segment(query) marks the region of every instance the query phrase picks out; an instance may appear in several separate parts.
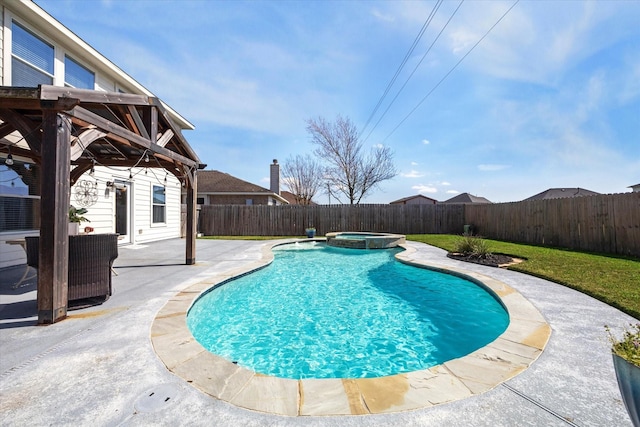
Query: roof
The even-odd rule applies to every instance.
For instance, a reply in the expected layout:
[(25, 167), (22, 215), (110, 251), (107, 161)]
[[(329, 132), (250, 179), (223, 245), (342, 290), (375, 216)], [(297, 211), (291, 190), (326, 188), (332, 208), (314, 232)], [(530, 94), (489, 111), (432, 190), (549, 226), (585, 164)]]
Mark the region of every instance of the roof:
[(287, 204), (286, 198), (273, 192), (268, 189), (251, 183), (235, 177), (229, 174), (215, 170), (202, 170), (198, 172), (198, 194), (224, 194), (228, 195), (235, 194), (247, 194), (266, 195), (271, 196)]
[(588, 190), (580, 188), (551, 188), (528, 198), (523, 200), (540, 200), (549, 199), (568, 198), (575, 197), (588, 196), (599, 195), (600, 193), (595, 192)]
[(390, 202), (390, 204), (402, 204), (410, 200), (419, 199), (425, 199), (429, 201), (430, 202), (437, 203), (438, 201), (434, 199), (428, 197), (421, 194), (417, 194), (419, 195), (415, 195), (406, 197)]
[[(298, 203), (294, 194), (288, 191), (281, 191), (281, 196), (291, 205), (297, 205), (301, 203)], [(309, 205), (317, 205), (317, 203), (310, 201)]]
[(474, 196), (468, 193), (462, 193), (440, 203), (451, 204), (490, 204), (493, 203), (484, 197)]

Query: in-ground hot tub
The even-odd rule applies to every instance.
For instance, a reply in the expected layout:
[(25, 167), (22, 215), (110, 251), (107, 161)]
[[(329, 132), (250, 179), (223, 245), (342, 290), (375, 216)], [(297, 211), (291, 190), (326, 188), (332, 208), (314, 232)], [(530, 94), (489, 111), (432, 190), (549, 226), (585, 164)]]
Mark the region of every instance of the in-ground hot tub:
[(383, 249), (395, 247), (405, 243), (405, 236), (403, 235), (384, 233), (356, 232), (333, 232), (326, 234), (326, 241), (328, 246), (357, 249)]

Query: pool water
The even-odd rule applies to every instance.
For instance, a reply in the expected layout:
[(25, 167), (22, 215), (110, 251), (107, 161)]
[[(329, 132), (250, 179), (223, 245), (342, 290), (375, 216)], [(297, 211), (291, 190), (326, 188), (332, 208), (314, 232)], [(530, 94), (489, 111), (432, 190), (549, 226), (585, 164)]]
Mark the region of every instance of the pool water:
[(395, 260), (394, 256), (400, 249), (369, 251), (330, 247), (318, 242), (305, 242), (274, 247), (275, 258), (272, 264), (260, 270), (233, 280), (208, 292), (196, 301), (188, 313), (187, 324), (193, 335), (207, 350), (258, 373), (292, 379), (317, 378), (371, 378), (424, 369), (470, 353), (496, 339), (509, 325), (508, 315), (502, 305), (480, 286), (459, 277), (407, 265)]

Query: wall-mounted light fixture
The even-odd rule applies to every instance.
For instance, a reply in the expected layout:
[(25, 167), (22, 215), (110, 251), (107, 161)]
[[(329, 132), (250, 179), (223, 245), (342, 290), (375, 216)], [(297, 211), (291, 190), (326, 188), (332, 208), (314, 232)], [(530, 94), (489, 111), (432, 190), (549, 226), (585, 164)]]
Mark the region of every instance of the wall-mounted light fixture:
[(5, 164), (9, 166), (13, 165), (14, 163), (14, 161), (11, 152), (11, 147), (9, 144), (8, 149), (8, 155), (5, 161)]
[(113, 190), (117, 189), (122, 191), (126, 191), (127, 190), (127, 186), (125, 184), (117, 183), (112, 181), (109, 181), (106, 183), (106, 187), (111, 190)]

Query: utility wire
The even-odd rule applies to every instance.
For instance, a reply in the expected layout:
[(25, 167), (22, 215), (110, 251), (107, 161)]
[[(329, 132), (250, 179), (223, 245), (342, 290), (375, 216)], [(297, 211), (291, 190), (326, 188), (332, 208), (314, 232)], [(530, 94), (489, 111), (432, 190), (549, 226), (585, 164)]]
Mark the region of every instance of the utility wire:
[(400, 73), (406, 64), (429, 25), (443, 1), (444, 0), (438, 0), (434, 7), (425, 21), (420, 31), (413, 42), (391, 80), (388, 84), (382, 96), (381, 96), (366, 122), (360, 133), (361, 135), (365, 130), (380, 107), (384, 99), (387, 95), (394, 84)]
[(465, 0), (461, 0), (457, 7), (453, 12), (447, 21), (431, 44), (420, 60), (416, 65), (413, 70), (395, 96), (385, 110), (369, 133), (365, 139), (365, 142), (389, 110), (398, 97), (404, 89), (410, 80), (424, 60), (442, 34), (458, 11)]
[(470, 49), (442, 78), (422, 99), (400, 122), (383, 140), (382, 143), (383, 143), (406, 121), (420, 106), (448, 77), (459, 65), (486, 37), (502, 20), (518, 3), (521, 0), (516, 0), (512, 6), (504, 13)]

